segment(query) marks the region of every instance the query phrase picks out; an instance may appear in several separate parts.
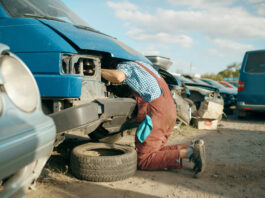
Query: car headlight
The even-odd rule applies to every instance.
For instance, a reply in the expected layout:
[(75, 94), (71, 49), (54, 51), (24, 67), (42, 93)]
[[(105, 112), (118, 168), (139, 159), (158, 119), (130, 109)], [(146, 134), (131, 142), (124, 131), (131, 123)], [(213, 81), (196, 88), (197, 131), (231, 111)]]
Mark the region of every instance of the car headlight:
[(23, 111), (28, 112), (32, 112), (37, 108), (39, 99), (39, 91), (35, 80), (33, 76), (29, 70), (23, 62), (19, 58), (12, 54), (8, 53), (0, 56), (0, 71), (4, 80), (3, 86), (5, 91), (11, 100), (17, 107)]
[[(1, 116), (3, 109), (3, 105), (1, 97), (0, 98), (0, 116)], [(1, 96), (1, 95), (0, 94), (0, 96)]]

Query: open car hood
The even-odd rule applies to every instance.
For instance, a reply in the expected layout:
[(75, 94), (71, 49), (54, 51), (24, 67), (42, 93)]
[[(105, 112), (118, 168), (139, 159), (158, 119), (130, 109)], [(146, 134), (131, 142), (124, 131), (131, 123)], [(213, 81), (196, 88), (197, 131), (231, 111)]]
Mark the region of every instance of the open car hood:
[(48, 26), (60, 35), (74, 47), (80, 50), (90, 50), (102, 52), (110, 53), (112, 57), (129, 60), (136, 61), (142, 61), (151, 64), (151, 62), (144, 56), (127, 46), (123, 43), (112, 37), (107, 35), (88, 27), (76, 26), (72, 24), (42, 19), (37, 19), (44, 24)]

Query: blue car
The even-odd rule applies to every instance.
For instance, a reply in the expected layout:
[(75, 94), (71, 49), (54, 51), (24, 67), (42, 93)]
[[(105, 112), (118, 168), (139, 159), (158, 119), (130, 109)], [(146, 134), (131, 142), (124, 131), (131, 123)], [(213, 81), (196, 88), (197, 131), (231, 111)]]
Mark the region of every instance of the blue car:
[(237, 105), (238, 111), (238, 117), (244, 117), (248, 111), (258, 111), (265, 112), (265, 85), (264, 87), (265, 81), (265, 50), (261, 50), (259, 51), (250, 51), (246, 52), (244, 57), (240, 71), (240, 75), (238, 85)]
[(191, 99), (194, 103), (195, 104), (197, 109), (199, 109), (201, 104), (204, 100), (206, 100), (221, 104), (222, 105), (224, 105), (224, 103), (223, 99), (220, 94), (218, 89), (204, 82), (202, 82), (199, 80), (195, 81), (191, 78), (188, 78), (184, 76), (176, 75), (175, 74), (175, 78), (179, 80), (183, 85), (184, 86), (188, 88), (190, 93), (189, 95), (189, 99)]
[(131, 121), (135, 116), (134, 110), (137, 102), (130, 96), (128, 87), (124, 84), (110, 84), (101, 79), (101, 68), (114, 68), (120, 60), (140, 61), (150, 63), (148, 59), (139, 53), (112, 37), (92, 28), (59, 0), (0, 0), (0, 40), (10, 46), (10, 50), (22, 59), (27, 65), (32, 72), (36, 80), (40, 90), (44, 112), (48, 114), (54, 119), (57, 130), (57, 141), (56, 145), (63, 141), (65, 133), (69, 131), (81, 130), (93, 139), (97, 141), (109, 136), (115, 135), (131, 126)]
[(40, 174), (46, 162), (50, 156), (53, 148), (56, 132), (53, 120), (42, 113), (40, 97), (38, 88), (33, 76), (23, 62), (16, 56), (8, 51), (8, 47), (6, 45), (0, 44), (0, 198), (15, 197), (21, 197), (34, 185), (36, 180)]

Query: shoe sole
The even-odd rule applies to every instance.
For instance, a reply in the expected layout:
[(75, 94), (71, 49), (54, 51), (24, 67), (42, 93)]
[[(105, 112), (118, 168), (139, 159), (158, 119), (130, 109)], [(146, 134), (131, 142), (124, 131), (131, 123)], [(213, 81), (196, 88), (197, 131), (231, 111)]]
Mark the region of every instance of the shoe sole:
[(197, 173), (194, 173), (194, 178), (198, 178), (204, 173), (206, 166), (206, 160), (205, 149), (205, 145), (203, 140), (200, 140), (199, 147), (199, 151), (201, 159), (202, 164), (201, 171)]

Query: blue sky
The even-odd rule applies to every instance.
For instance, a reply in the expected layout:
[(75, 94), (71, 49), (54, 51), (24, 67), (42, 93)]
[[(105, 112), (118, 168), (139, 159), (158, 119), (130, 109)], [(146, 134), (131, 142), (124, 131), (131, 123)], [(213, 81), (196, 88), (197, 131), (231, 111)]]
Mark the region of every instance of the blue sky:
[(95, 1), (75, 0), (63, 0), (64, 3), (73, 10), (92, 27), (105, 33), (115, 37), (121, 41), (145, 55), (158, 55), (170, 58), (174, 62), (169, 71), (175, 72), (204, 74), (205, 73), (216, 73), (226, 68), (227, 65), (236, 62), (241, 62), (245, 51), (250, 50), (265, 49), (265, 0), (162, 0), (99, 0)]

